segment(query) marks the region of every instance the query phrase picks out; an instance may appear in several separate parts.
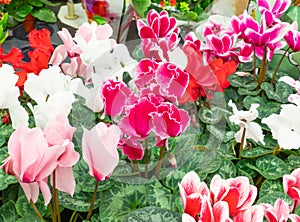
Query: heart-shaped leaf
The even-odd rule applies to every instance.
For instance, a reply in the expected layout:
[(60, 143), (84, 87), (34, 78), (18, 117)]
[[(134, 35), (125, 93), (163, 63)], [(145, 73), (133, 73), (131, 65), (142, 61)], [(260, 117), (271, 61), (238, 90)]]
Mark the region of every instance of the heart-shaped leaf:
[(129, 214), (126, 216), (124, 221), (137, 222), (180, 222), (181, 220), (181, 215), (177, 212), (167, 210), (157, 207), (152, 206), (148, 206), (134, 211)]
[(259, 190), (259, 196), (262, 197), (268, 194), (271, 194), (275, 192), (283, 192), (283, 188), (282, 181), (281, 179), (273, 180), (266, 179), (262, 184)]
[(275, 90), (274, 88), (270, 83), (266, 82), (263, 82), (260, 88), (264, 90), (268, 98), (279, 102), (282, 103), (287, 103), (289, 95), (293, 93), (293, 88), (287, 84), (283, 82), (277, 82), (276, 85)]
[(12, 200), (9, 201), (1, 206), (0, 211), (0, 221), (5, 222), (15, 222), (18, 218), (19, 217), (16, 211), (15, 204)]

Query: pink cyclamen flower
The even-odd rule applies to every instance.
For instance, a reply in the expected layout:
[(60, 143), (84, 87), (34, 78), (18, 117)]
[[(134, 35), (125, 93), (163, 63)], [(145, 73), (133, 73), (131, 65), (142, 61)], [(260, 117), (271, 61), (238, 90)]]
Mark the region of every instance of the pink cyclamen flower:
[(31, 129), (22, 125), (12, 133), (8, 142), (8, 150), (9, 156), (1, 167), (3, 168), (5, 172), (14, 176), (18, 179), (23, 188), (28, 201), (36, 202), (38, 198), (39, 190), (40, 189), (44, 198), (46, 206), (50, 201), (51, 197), (51, 193), (47, 183), (47, 179), (57, 167), (59, 158), (65, 151), (65, 144), (59, 145), (49, 146), (40, 128), (35, 128)]
[(109, 81), (104, 82), (102, 88), (102, 92), (101, 94), (103, 99), (104, 107), (104, 112), (108, 115), (114, 117), (115, 117), (120, 114), (123, 108), (126, 103), (126, 100), (132, 92), (131, 91), (126, 85), (124, 82), (118, 82), (111, 80), (107, 80)]
[(115, 125), (108, 126), (102, 122), (100, 122), (90, 130), (83, 128), (82, 146), (83, 160), (88, 164), (89, 168), (89, 173), (98, 181), (102, 181), (107, 179), (112, 173), (114, 169), (117, 165), (119, 160), (119, 155), (117, 149), (118, 144), (120, 139), (120, 132), (119, 128)]
[(149, 135), (151, 131), (150, 124), (150, 120), (151, 118), (150, 113), (151, 113), (157, 110), (157, 105), (152, 101), (150, 96), (147, 97), (145, 96), (136, 101), (130, 108), (127, 115), (122, 118), (119, 125), (122, 132), (122, 133), (127, 135), (133, 138), (136, 138), (143, 139)]
[(139, 34), (142, 39), (146, 38), (155, 39), (167, 37), (169, 37), (173, 35), (178, 35), (179, 31), (179, 28), (175, 26), (177, 23), (175, 18), (169, 16), (167, 11), (163, 11), (158, 14), (155, 10), (150, 10), (147, 15), (147, 21), (148, 25), (145, 24), (142, 20), (138, 20), (137, 25), (139, 32)]
[(140, 89), (144, 87), (150, 86), (150, 84), (155, 83), (156, 83), (155, 79), (156, 71), (159, 65), (159, 63), (150, 59), (146, 58), (141, 60), (140, 60), (136, 68), (135, 85), (136, 85), (138, 89)]
[(259, 9), (259, 10), (262, 15), (265, 11), (269, 11), (274, 17), (278, 19), (289, 7), (291, 4), (291, 0), (272, 0), (274, 1), (268, 0), (258, 0), (257, 2)]
[(234, 32), (248, 44), (253, 44), (255, 48), (255, 52), (257, 57), (261, 59), (266, 51), (267, 55), (267, 59), (270, 61), (272, 58), (273, 54), (272, 52), (281, 48), (285, 46), (284, 42), (280, 40), (284, 37), (284, 36), (289, 28), (289, 24), (281, 22), (276, 24), (269, 27), (267, 25), (267, 21), (270, 20), (269, 14), (265, 13), (262, 16), (260, 21), (258, 22), (245, 12), (244, 14), (238, 17), (234, 16), (231, 21), (232, 28)]
[[(182, 182), (178, 184), (180, 193), (181, 200), (183, 204), (184, 208), (184, 213), (189, 214), (192, 218), (196, 219), (197, 214), (200, 214), (199, 220), (202, 221), (205, 219), (204, 221), (210, 221), (209, 217), (211, 217), (211, 209), (209, 209), (208, 205), (203, 202), (208, 201), (209, 201), (209, 191), (207, 185), (203, 182), (201, 182), (199, 177), (196, 172), (192, 171), (183, 176)], [(183, 216), (187, 218), (189, 217), (187, 216)]]
[(291, 77), (289, 76), (284, 76), (280, 78), (279, 81), (280, 83), (280, 81), (284, 82), (289, 85), (293, 87), (294, 87), (297, 92), (298, 93), (292, 94), (290, 94), (288, 98), (288, 101), (297, 105), (297, 104), (300, 105), (300, 82), (299, 80), (295, 80)]
[(121, 139), (119, 143), (119, 147), (122, 148), (122, 151), (124, 155), (129, 156), (127, 157), (131, 160), (141, 160), (143, 157), (144, 153), (143, 148), (141, 143), (140, 143), (136, 140), (132, 138), (128, 138), (124, 139)]
[(264, 208), (260, 205), (254, 205), (250, 207), (243, 211), (239, 211), (233, 218), (233, 222), (263, 222), (264, 216)]
[(297, 21), (294, 21), (291, 26), (291, 28), (286, 34), (284, 37), (284, 38), (286, 41), (288, 46), (295, 52), (296, 52), (300, 51), (300, 32), (298, 30), (298, 25)]
[(63, 115), (58, 115), (55, 121), (49, 121), (46, 126), (44, 130), (44, 135), (49, 145), (49, 146), (65, 144), (65, 152), (59, 157), (58, 161), (58, 165), (55, 170), (56, 182), (56, 188), (61, 191), (66, 192), (72, 195), (74, 194), (76, 182), (74, 176), (72, 167), (77, 163), (80, 157), (79, 153), (74, 150), (74, 145), (72, 142), (72, 138), (74, 133), (76, 129), (69, 124), (67, 117)]
[(189, 74), (181, 69), (176, 65), (171, 63), (161, 63), (157, 69), (156, 78), (157, 84), (160, 85), (161, 92), (164, 96), (164, 94), (168, 95), (172, 95), (178, 98), (179, 99), (184, 93), (189, 82)]
[(300, 168), (297, 169), (296, 169), (289, 175), (284, 175), (283, 178), (283, 184), (284, 192), (289, 195), (292, 199), (293, 201), (300, 200)]
[(157, 107), (157, 111), (150, 113), (151, 119), (151, 127), (157, 137), (157, 146), (162, 146), (165, 142), (166, 148), (167, 146), (167, 139), (170, 137), (176, 137), (183, 133), (186, 129), (190, 123), (190, 119), (189, 114), (185, 110), (179, 109), (174, 105), (170, 103), (163, 103), (158, 106)]
[(213, 203), (220, 201), (224, 201), (228, 203), (229, 209), (229, 216), (234, 216), (240, 211), (246, 210), (248, 208), (253, 204), (257, 195), (257, 188), (249, 183), (249, 179), (247, 177), (241, 176), (234, 178), (232, 178), (225, 180), (220, 177), (217, 173), (212, 179), (210, 186), (211, 195)]
[(232, 222), (232, 220), (229, 216), (229, 204), (225, 201), (219, 201), (214, 204), (212, 209), (215, 222)]
[(277, 199), (273, 206), (269, 204), (264, 204), (266, 203), (260, 204), (263, 206), (265, 214), (266, 219), (270, 222), (285, 222), (288, 220), (290, 211), (288, 203), (281, 199)]

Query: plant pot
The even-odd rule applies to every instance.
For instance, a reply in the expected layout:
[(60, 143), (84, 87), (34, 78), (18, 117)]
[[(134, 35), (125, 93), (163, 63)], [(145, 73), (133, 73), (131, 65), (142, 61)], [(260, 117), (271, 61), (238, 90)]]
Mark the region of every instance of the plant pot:
[(134, 16), (134, 10), (132, 4), (127, 0), (123, 1), (119, 0), (118, 1), (114, 0), (102, 0), (98, 1), (94, 0), (82, 0), (82, 5), (86, 12), (89, 22), (92, 22), (95, 18), (95, 16), (100, 16), (106, 20), (108, 24), (112, 25), (113, 31), (113, 38), (119, 43), (125, 43), (127, 36), (132, 20)]
[(30, 14), (28, 14), (25, 18), (24, 22), (23, 20), (23, 25), (25, 29), (25, 32), (28, 33), (34, 29), (35, 25), (36, 18), (34, 17)]

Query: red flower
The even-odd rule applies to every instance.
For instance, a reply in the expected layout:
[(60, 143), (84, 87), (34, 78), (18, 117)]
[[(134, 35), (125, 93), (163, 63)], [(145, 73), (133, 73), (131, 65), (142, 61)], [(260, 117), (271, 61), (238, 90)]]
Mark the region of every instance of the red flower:
[(222, 89), (222, 91), (226, 88), (230, 86), (230, 82), (227, 79), (228, 76), (236, 71), (237, 66), (237, 62), (232, 60), (228, 62), (224, 62), (222, 58), (217, 58), (210, 62), (210, 66), (217, 78)]
[(170, 0), (170, 5), (172, 6), (176, 6), (176, 0)]

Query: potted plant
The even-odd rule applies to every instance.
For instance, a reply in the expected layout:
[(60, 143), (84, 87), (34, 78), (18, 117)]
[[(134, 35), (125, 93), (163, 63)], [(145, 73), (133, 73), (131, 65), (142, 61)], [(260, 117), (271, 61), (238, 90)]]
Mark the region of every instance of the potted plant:
[(1, 11), (10, 13), (9, 14), (8, 25), (8, 27), (14, 27), (20, 23), (29, 20), (33, 20), (37, 19), (45, 22), (54, 23), (58, 20), (57, 19), (55, 13), (48, 7), (51, 7), (59, 5), (59, 3), (53, 3), (47, 0), (23, 0), (21, 1), (17, 0), (13, 0), (8, 4), (2, 4), (0, 5), (2, 9)]

